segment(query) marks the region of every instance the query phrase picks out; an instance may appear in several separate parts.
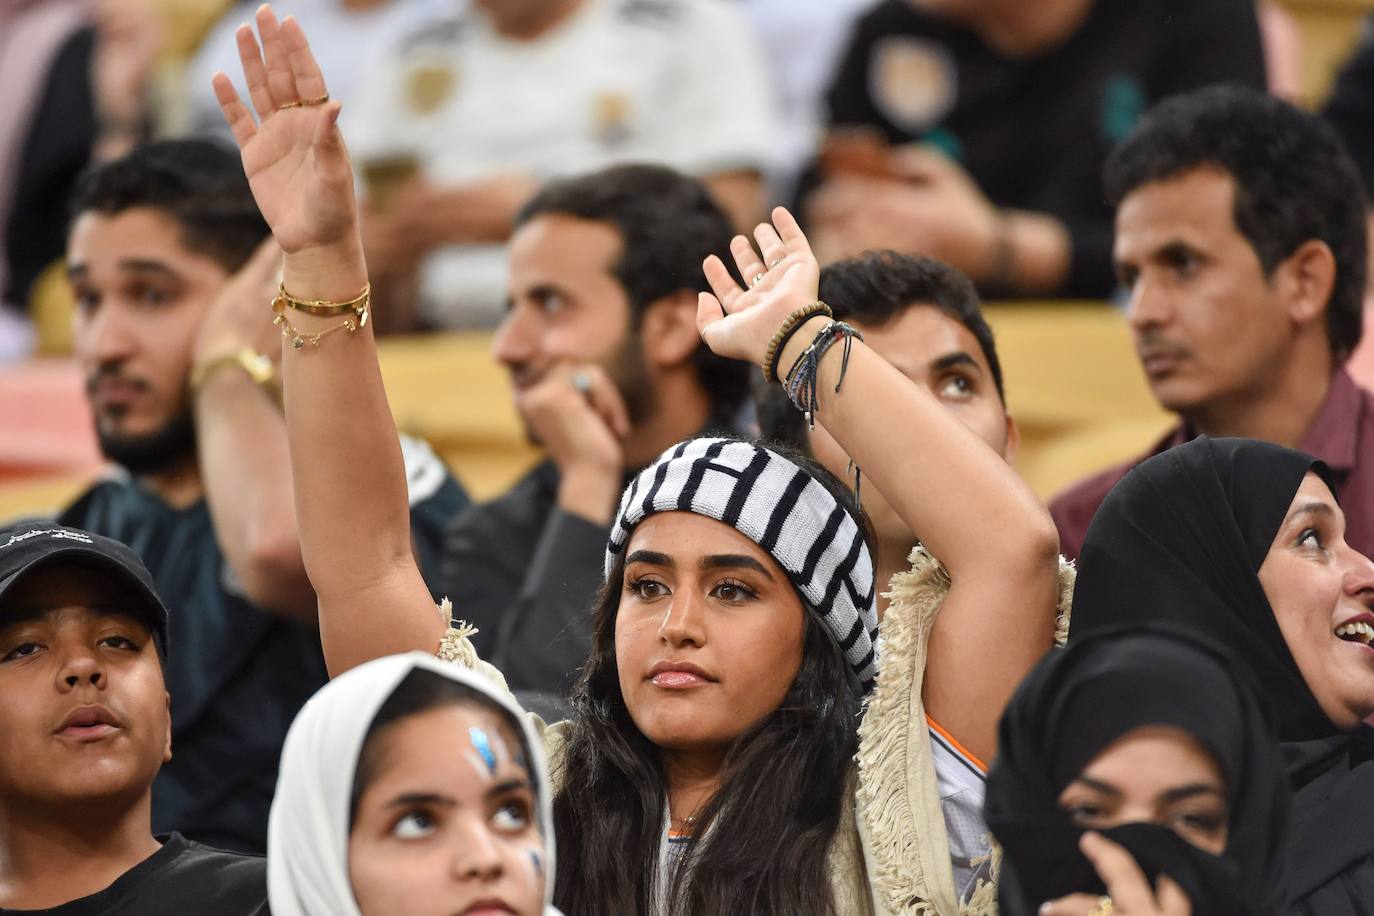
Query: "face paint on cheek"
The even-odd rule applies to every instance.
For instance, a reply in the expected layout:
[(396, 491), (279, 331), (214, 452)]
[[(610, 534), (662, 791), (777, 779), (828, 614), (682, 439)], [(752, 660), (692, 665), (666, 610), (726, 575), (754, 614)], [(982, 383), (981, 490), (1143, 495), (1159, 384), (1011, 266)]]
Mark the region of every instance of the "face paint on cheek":
[(496, 773), (497, 761), (491, 745), (491, 742), (486, 732), (474, 726), (469, 728), (470, 741), (485, 765), (489, 775)]
[(538, 852), (530, 851), (529, 856), (537, 876), (541, 878), (545, 875), (542, 861), (542, 857)]

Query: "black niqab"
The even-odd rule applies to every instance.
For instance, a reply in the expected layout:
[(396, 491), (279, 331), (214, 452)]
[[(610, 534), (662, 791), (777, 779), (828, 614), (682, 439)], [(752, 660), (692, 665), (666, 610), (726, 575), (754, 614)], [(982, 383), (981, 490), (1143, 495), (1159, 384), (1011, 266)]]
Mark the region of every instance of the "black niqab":
[(1059, 795), (1103, 749), (1133, 730), (1148, 726), (1173, 726), (1194, 737), (1215, 758), (1225, 781), (1230, 822), (1226, 852), (1218, 857), (1193, 846), (1170, 829), (1152, 824), (1131, 824), (1098, 831), (1129, 850), (1152, 883), (1162, 873), (1174, 878), (1189, 896), (1195, 916), (1265, 916), (1283, 912), (1286, 840), (1291, 801), (1275, 734), (1247, 670), (1226, 653), (1169, 625), (1104, 628), (1047, 657), (1021, 684), (1001, 720), (999, 756), (988, 777), (985, 816), (1004, 853), (998, 900), (1004, 916), (1031, 916), (1043, 902), (1073, 893), (1106, 894), (1106, 887), (1077, 846), (1083, 832), (1058, 805)]

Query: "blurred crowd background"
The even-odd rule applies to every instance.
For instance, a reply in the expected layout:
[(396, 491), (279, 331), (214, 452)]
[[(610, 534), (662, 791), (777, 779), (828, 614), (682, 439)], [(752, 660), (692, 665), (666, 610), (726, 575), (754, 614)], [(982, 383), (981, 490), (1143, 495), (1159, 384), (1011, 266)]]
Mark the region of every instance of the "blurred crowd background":
[[(1101, 161), (1151, 104), (1168, 95), (1214, 82), (1250, 83), (1329, 116), (1370, 182), (1374, 174), (1374, 0), (1201, 0), (1097, 3), (1065, 39), (1054, 18), (1082, 3), (944, 0), (282, 0), (277, 9), (305, 24), (334, 96), (344, 101), (341, 125), (354, 156), (388, 390), (401, 431), (428, 439), (475, 499), (501, 493), (539, 459), (514, 412), (508, 375), (491, 354), (491, 334), (505, 310), (505, 242), (520, 204), (546, 179), (624, 161), (661, 162), (702, 178), (741, 228), (779, 204), (795, 205), (825, 261), (880, 247), (917, 252), (951, 262), (975, 280), (986, 302), (1023, 439), (1017, 467), (1045, 499), (1085, 474), (1142, 452), (1174, 422), (1149, 393), (1123, 316), (1111, 262), (1112, 212), (1101, 192)], [(0, 0), (0, 353), (0, 519), (49, 511), (66, 504), (103, 470), (81, 375), (70, 359), (73, 299), (63, 264), (70, 190), (82, 169), (154, 137), (227, 136), (209, 82), (216, 70), (238, 77), (234, 28), (252, 17), (253, 4), (220, 0)], [(1365, 386), (1374, 385), (1374, 342), (1369, 334), (1348, 367)], [(928, 28), (931, 10), (969, 25), (946, 36)], [(990, 229), (997, 208), (1016, 217)]]

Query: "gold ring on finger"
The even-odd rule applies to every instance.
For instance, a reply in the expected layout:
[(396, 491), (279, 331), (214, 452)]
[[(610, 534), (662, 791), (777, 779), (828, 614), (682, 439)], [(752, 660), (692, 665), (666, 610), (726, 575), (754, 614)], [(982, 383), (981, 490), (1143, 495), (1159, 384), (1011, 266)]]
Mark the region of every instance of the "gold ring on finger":
[(1111, 916), (1114, 912), (1114, 904), (1112, 898), (1107, 895), (1099, 896), (1096, 907), (1089, 913), (1089, 916)]
[(764, 272), (759, 272), (751, 278), (750, 283), (751, 287), (756, 287), (765, 279), (766, 275)]
[(293, 108), (323, 105), (329, 101), (330, 97), (328, 93), (320, 96), (308, 99), (301, 99), (281, 104), (277, 110), (284, 110)]

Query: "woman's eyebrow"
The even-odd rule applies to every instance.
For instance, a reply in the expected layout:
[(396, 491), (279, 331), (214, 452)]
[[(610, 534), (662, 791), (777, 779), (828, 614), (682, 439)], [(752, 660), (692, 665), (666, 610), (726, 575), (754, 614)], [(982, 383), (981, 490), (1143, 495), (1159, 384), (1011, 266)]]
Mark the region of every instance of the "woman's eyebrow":
[(672, 568), (676, 565), (672, 558), (665, 554), (646, 550), (637, 550), (627, 555), (626, 564), (639, 563)]
[(502, 781), (491, 787), (486, 793), (487, 799), (515, 791), (522, 791), (533, 792), (528, 780), (516, 778)]
[(1108, 783), (1103, 782), (1084, 775), (1081, 775), (1074, 779), (1073, 783), (1081, 785), (1103, 794), (1115, 797), (1121, 797), (1122, 791)]
[(762, 564), (753, 558), (746, 555), (730, 554), (719, 554), (703, 557), (700, 562), (700, 568), (704, 570), (727, 568), (743, 568), (752, 570), (763, 575), (771, 581), (773, 577)]
[(1305, 514), (1323, 515), (1330, 517), (1335, 517), (1335, 509), (1329, 504), (1324, 502), (1314, 501), (1300, 505), (1290, 513), (1289, 518), (1293, 519)]
[(411, 793), (404, 793), (394, 798), (387, 803), (386, 808), (425, 805), (437, 805), (447, 807), (456, 807), (457, 801), (449, 797), (435, 793), (427, 793), (413, 792)]
[(1221, 786), (1213, 783), (1196, 783), (1170, 789), (1160, 794), (1159, 801), (1163, 803), (1172, 803), (1181, 801), (1201, 795), (1214, 795), (1224, 798), (1225, 794)]

